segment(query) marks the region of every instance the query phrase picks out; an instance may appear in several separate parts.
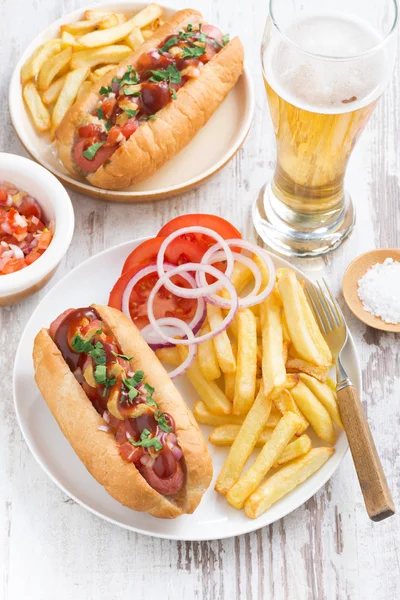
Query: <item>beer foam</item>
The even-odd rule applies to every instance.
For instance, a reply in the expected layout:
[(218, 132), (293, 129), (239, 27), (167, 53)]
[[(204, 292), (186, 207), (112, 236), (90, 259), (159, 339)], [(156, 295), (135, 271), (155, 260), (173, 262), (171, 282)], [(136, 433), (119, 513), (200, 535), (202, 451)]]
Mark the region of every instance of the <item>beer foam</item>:
[(383, 91), (391, 74), (393, 62), (388, 56), (388, 48), (385, 47), (374, 53), (352, 60), (333, 60), (318, 58), (305, 53), (334, 58), (343, 58), (361, 55), (374, 47), (382, 41), (382, 36), (369, 24), (360, 19), (355, 19), (339, 13), (329, 13), (308, 18), (291, 25), (284, 33), (296, 46), (285, 41), (273, 27), (271, 37), (265, 49), (263, 64), (266, 80), (276, 93), (290, 103), (304, 110), (326, 114), (338, 114), (353, 111), (369, 104), (377, 99)]

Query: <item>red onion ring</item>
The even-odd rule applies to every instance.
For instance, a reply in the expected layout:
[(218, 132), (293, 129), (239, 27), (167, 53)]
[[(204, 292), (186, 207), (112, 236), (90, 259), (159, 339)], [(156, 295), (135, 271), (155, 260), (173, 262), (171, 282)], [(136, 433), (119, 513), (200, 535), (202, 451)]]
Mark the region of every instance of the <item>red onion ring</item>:
[[(185, 345), (198, 344), (211, 339), (226, 329), (232, 321), (238, 309), (238, 297), (236, 289), (228, 277), (223, 273), (210, 265), (195, 263), (188, 263), (179, 266), (165, 273), (158, 281), (150, 293), (147, 306), (148, 316), (150, 323), (161, 337), (167, 342), (176, 345)], [(179, 327), (179, 323), (183, 324), (184, 322), (178, 319), (172, 318), (156, 319), (153, 310), (153, 305), (155, 297), (159, 289), (163, 286), (167, 287), (164, 282), (175, 275), (185, 272), (185, 270), (192, 272), (197, 272), (201, 271), (222, 280), (223, 286), (229, 292), (231, 299), (228, 313), (217, 330), (195, 338), (192, 331), (188, 328), (191, 334), (187, 339), (176, 339), (165, 334), (160, 327), (161, 321), (165, 325), (175, 325)], [(180, 290), (184, 288), (178, 288), (178, 296)], [(193, 340), (188, 338), (193, 336)]]
[[(157, 323), (155, 328), (162, 337), (166, 338), (160, 326), (172, 326), (184, 333), (187, 337), (187, 344), (189, 347), (188, 355), (182, 364), (181, 364), (168, 374), (171, 379), (175, 378), (185, 373), (188, 368), (192, 365), (197, 353), (197, 347), (195, 344), (196, 339), (192, 331), (187, 324), (183, 321), (174, 317), (167, 317), (156, 320), (153, 313), (151, 313), (155, 323)], [(168, 338), (175, 344), (180, 341), (174, 338)], [(150, 293), (148, 304), (150, 304)]]
[[(249, 242), (239, 239), (224, 240), (230, 246), (234, 246), (242, 248), (249, 251), (259, 257), (267, 266), (269, 274), (269, 279), (268, 284), (263, 291), (254, 295), (254, 290), (244, 298), (239, 299), (239, 307), (242, 308), (255, 305), (266, 299), (271, 293), (274, 287), (276, 279), (276, 274), (275, 267), (268, 253), (263, 249)], [(223, 308), (229, 309), (232, 304), (232, 299), (224, 299), (219, 296), (214, 295), (206, 300), (213, 303)], [(221, 245), (217, 243), (206, 251), (202, 259), (201, 264), (208, 264), (208, 262), (217, 251), (220, 251)], [(204, 272), (199, 271), (196, 277), (197, 282), (202, 286), (206, 282)]]
[[(158, 272), (156, 265), (150, 265), (138, 271), (126, 285), (122, 298), (122, 310), (130, 319), (129, 304), (129, 300), (133, 289), (142, 278), (150, 274)], [(197, 298), (197, 306), (195, 314), (192, 320), (188, 325), (195, 335), (199, 330), (206, 317), (206, 305), (203, 298)], [(154, 332), (148, 325), (141, 330), (141, 334), (147, 343), (155, 350), (166, 345), (163, 339), (154, 337)], [(196, 282), (193, 276), (186, 272), (182, 272), (181, 276), (194, 288), (196, 287)], [(176, 267), (166, 262), (164, 266), (167, 272)]]
[[(166, 249), (171, 242), (178, 237), (191, 233), (200, 233), (208, 236), (216, 240), (219, 245), (224, 251), (226, 255), (227, 266), (224, 274), (229, 278), (232, 274), (234, 263), (232, 253), (227, 242), (216, 232), (208, 228), (197, 226), (193, 226), (180, 229), (170, 234), (163, 242), (160, 247), (157, 257), (157, 267), (160, 279), (164, 274), (164, 258)], [(197, 287), (194, 294), (184, 290), (173, 284), (170, 280), (166, 280), (165, 287), (171, 292), (183, 298), (197, 298), (216, 293), (224, 287), (223, 283), (218, 281), (211, 284), (203, 283), (203, 287)]]

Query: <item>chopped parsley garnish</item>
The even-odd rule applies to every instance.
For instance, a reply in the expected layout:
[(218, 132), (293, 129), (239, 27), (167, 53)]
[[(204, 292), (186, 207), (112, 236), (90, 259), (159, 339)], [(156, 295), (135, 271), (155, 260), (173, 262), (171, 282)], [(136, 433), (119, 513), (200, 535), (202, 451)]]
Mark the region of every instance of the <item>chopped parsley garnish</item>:
[(158, 409), (158, 405), (154, 399), (153, 397), (154, 391), (155, 391), (153, 387), (146, 383), (145, 385), (144, 383), (144, 387), (148, 394), (148, 396), (146, 398), (146, 404), (150, 406), (153, 406)]
[(131, 96), (136, 97), (140, 96), (141, 91), (134, 91), (127, 89), (129, 88), (124, 88), (123, 92), (125, 96)]
[(193, 28), (192, 24), (188, 24), (187, 26), (187, 30), (188, 32), (192, 32)]
[(176, 90), (170, 86), (169, 88), (171, 93), (171, 96), (173, 100), (176, 100), (177, 97)]
[(160, 50), (160, 52), (168, 52), (169, 49), (174, 46), (178, 43), (178, 38), (177, 36), (173, 36), (168, 40)]
[(97, 365), (105, 365), (106, 361), (106, 355), (102, 345), (99, 341), (95, 345), (88, 353), (94, 360)]
[(224, 46), (228, 44), (230, 40), (230, 36), (229, 34), (225, 34), (222, 38), (223, 47)]
[(131, 117), (134, 117), (136, 115), (138, 111), (136, 110), (126, 109), (123, 111)]
[(169, 424), (164, 413), (159, 410), (158, 410), (154, 412), (154, 417), (158, 424), (161, 430), (168, 433), (172, 431), (172, 427)]
[(99, 91), (100, 95), (108, 95), (108, 94), (112, 93), (112, 87), (110, 86), (104, 87), (106, 86), (102, 86)]
[(136, 72), (130, 64), (127, 68), (127, 70), (120, 81), (120, 86), (133, 84), (137, 84), (139, 82), (139, 78)]
[(78, 353), (86, 353), (88, 354), (93, 351), (93, 348), (98, 349), (99, 345), (102, 349), (102, 346), (98, 341), (95, 347), (93, 346), (92, 341), (95, 335), (101, 334), (103, 330), (103, 324), (101, 323), (100, 329), (96, 330), (90, 340), (86, 341), (77, 333), (73, 338), (71, 344), (73, 350)]
[(101, 141), (93, 144), (90, 146), (84, 151), (83, 152), (83, 156), (89, 160), (93, 160), (98, 150), (104, 145), (105, 141)]
[(128, 390), (128, 395), (130, 403), (136, 398), (139, 392), (136, 388), (138, 384), (142, 382), (144, 374), (144, 371), (137, 371), (132, 377), (128, 378), (122, 378), (123, 383)]
[(205, 54), (206, 51), (204, 47), (193, 46), (195, 47), (184, 46), (182, 57), (182, 59), (191, 58), (197, 58)]
[(181, 83), (181, 72), (177, 69), (175, 65), (168, 65), (167, 69), (159, 70), (153, 70), (149, 71), (152, 75), (148, 81), (155, 82), (167, 81), (171, 84), (177, 84)]
[(215, 48), (220, 47), (222, 48), (228, 44), (230, 40), (230, 36), (229, 34), (225, 34), (221, 39), (222, 43), (220, 42), (216, 39), (214, 39), (214, 46)]
[(94, 376), (95, 382), (99, 385), (104, 385), (105, 387), (103, 392), (103, 396), (105, 396), (108, 388), (114, 386), (118, 380), (115, 378), (111, 378), (107, 377), (106, 365), (100, 364), (95, 367)]
[(197, 41), (203, 43), (205, 43), (207, 38), (206, 34), (203, 32), (202, 32), (199, 37)]
[(112, 352), (113, 356), (117, 357), (121, 357), (123, 359), (128, 361), (132, 360), (133, 356), (129, 357), (126, 355), (117, 353), (113, 351)]
[(110, 120), (108, 120), (105, 124), (105, 128), (107, 132), (109, 132), (112, 126), (112, 124)]
[(104, 112), (103, 111), (101, 107), (98, 107), (97, 111), (98, 119), (100, 120), (104, 120), (105, 118)]
[(154, 447), (155, 451), (160, 451), (163, 446), (159, 438), (155, 437), (150, 437), (151, 433), (148, 429), (144, 429), (141, 434), (140, 440), (136, 441), (132, 438), (128, 438), (129, 442), (134, 446), (140, 446), (145, 448)]
[(141, 121), (153, 120), (157, 119), (157, 115), (153, 114), (154, 115), (143, 116), (138, 119)]

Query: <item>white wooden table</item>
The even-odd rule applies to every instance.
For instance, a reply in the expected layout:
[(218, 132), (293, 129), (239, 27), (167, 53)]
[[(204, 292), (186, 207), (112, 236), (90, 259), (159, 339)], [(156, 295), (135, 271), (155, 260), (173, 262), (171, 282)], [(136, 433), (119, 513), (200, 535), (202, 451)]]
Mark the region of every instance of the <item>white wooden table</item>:
[[(84, 259), (117, 243), (155, 232), (166, 220), (186, 212), (206, 211), (229, 216), (249, 240), (254, 238), (249, 209), (260, 187), (272, 173), (275, 153), (272, 129), (260, 73), (259, 48), (263, 26), (267, 15), (267, 2), (232, 0), (191, 0), (188, 4), (203, 11), (209, 21), (242, 37), (256, 88), (256, 112), (253, 127), (242, 149), (229, 165), (202, 187), (170, 201), (129, 206), (102, 203), (71, 192), (76, 216), (76, 228), (72, 246), (53, 280), (39, 294), (18, 306), (0, 309), (0, 569), (0, 600), (111, 600), (124, 598), (213, 599), (361, 599), (394, 600), (400, 598), (400, 516), (376, 524), (368, 520), (349, 453), (336, 474), (315, 497), (286, 518), (255, 533), (219, 542), (183, 543), (152, 539), (122, 530), (95, 517), (66, 497), (45, 475), (30, 454), (18, 428), (13, 407), (11, 384), (14, 355), (22, 330), (33, 309), (54, 283)], [(399, 198), (400, 81), (399, 68), (378, 107), (351, 160), (347, 182), (357, 207), (357, 226), (350, 240), (336, 252), (320, 260), (299, 262), (301, 267), (315, 277), (325, 275), (338, 293), (344, 269), (355, 256), (374, 247), (400, 247)], [(400, 337), (378, 333), (361, 325), (345, 310), (357, 344), (363, 373), (365, 407), (395, 500), (400, 506), (400, 463), (399, 442), (400, 408)], [(7, 109), (9, 78), (17, 59), (30, 40), (56, 18), (85, 4), (85, 0), (0, 0), (1, 77), (0, 82), (0, 150), (24, 155), (11, 126)], [(176, 8), (184, 8), (186, 2), (175, 0)]]

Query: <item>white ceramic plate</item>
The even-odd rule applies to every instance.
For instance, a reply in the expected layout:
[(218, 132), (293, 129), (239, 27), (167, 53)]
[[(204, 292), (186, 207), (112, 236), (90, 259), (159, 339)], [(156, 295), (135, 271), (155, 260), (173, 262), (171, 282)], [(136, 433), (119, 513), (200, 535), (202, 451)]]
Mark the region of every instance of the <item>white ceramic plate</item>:
[[(67, 308), (85, 306), (94, 302), (107, 304), (110, 290), (119, 276), (125, 259), (135, 246), (145, 239), (140, 239), (113, 247), (85, 261), (64, 277), (45, 297), (32, 315), (22, 335), (16, 355), (13, 379), (14, 400), (18, 421), (26, 441), (32, 453), (44, 470), (63, 491), (85, 508), (107, 520), (130, 530), (157, 537), (181, 540), (207, 540), (224, 538), (246, 533), (258, 529), (283, 517), (308, 500), (331, 476), (338, 467), (348, 448), (346, 435), (339, 430), (335, 453), (321, 469), (309, 479), (255, 520), (248, 519), (243, 512), (231, 508), (224, 499), (213, 490), (214, 483), (226, 455), (226, 449), (210, 446), (214, 469), (214, 480), (194, 514), (180, 517), (173, 521), (158, 519), (147, 514), (135, 512), (118, 504), (87, 471), (59, 429), (46, 404), (35, 385), (31, 353), (35, 334), (43, 327), (48, 327), (51, 321)], [(347, 346), (343, 354), (347, 372), (361, 395), (360, 368), (353, 339), (350, 335)], [(198, 396), (184, 375), (175, 383), (191, 408)], [(276, 267), (292, 266), (283, 260), (272, 255)], [(307, 431), (315, 446), (323, 445), (313, 434)], [(207, 439), (212, 428), (202, 425), (203, 433)], [(297, 270), (299, 277), (307, 279), (305, 275)]]
[[(235, 154), (242, 144), (249, 130), (254, 112), (254, 96), (252, 83), (247, 67), (235, 87), (209, 121), (195, 137), (185, 149), (167, 163), (155, 174), (143, 182), (122, 191), (108, 191), (92, 186), (84, 179), (72, 176), (65, 168), (59, 159), (56, 151), (55, 144), (51, 144), (48, 135), (39, 135), (34, 128), (24, 103), (21, 92), (20, 69), (27, 59), (39, 45), (58, 36), (60, 25), (81, 20), (85, 9), (93, 8), (125, 12), (132, 15), (148, 4), (144, 2), (133, 2), (123, 0), (119, 2), (108, 2), (80, 9), (69, 14), (56, 21), (31, 42), (16, 65), (11, 80), (9, 94), (9, 104), (11, 120), (18, 137), (31, 157), (48, 169), (65, 184), (85, 194), (107, 200), (135, 202), (169, 197), (187, 190), (206, 180), (223, 167)], [(162, 4), (167, 17), (177, 11), (172, 7)]]

